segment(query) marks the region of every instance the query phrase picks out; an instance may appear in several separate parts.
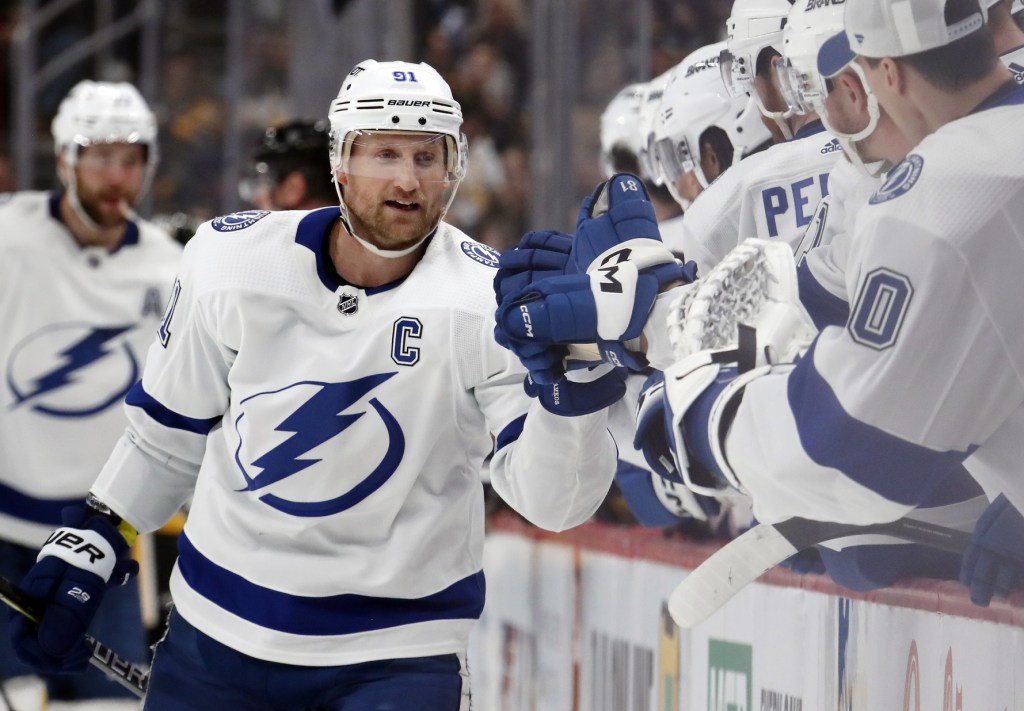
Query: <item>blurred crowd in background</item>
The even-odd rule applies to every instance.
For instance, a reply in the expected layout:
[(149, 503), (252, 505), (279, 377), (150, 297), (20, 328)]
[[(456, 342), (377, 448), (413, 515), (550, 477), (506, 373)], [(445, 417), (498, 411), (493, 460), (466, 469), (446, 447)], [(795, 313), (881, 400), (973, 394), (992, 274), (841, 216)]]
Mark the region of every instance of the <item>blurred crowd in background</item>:
[[(159, 47), (154, 95), (146, 97), (159, 115), (161, 159), (147, 212), (185, 241), (199, 222), (225, 212), (253, 207), (229, 188), (252, 170), (251, 157), (266, 128), (297, 118), (321, 119), (350, 65), (315, 68), (335, 77), (332, 90), (321, 92), (322, 114), (303, 110), (288, 88), (295, 83), (295, 55), (307, 39), (296, 30), (300, 13), (326, 12), (341, 25), (342, 38), (360, 29), (343, 26), (359, 19), (357, 3), (340, 0), (254, 0), (244, 4), (243, 69), (233, 68), (229, 47), (231, 0), (182, 0), (157, 4)], [(537, 48), (531, 46), (531, 14), (546, 4), (540, 0), (415, 0), (397, 5), (409, 22), (406, 42), (411, 56), (382, 56), (377, 58), (425, 61), (439, 70), (462, 105), (471, 152), (468, 173), (447, 219), (480, 240), (500, 250), (512, 246), (531, 225), (531, 204), (539, 193), (531, 187), (536, 133), (531, 127), (537, 109), (530, 92), (552, 67), (531, 67)], [(572, 165), (554, 167), (566, 175), (558, 183), (566, 204), (574, 204), (600, 180), (598, 130), (600, 112), (625, 83), (647, 80), (671, 68), (693, 49), (719, 39), (732, 0), (567, 0), (557, 11), (570, 7), (577, 29), (579, 79), (572, 98), (571, 137), (574, 149)], [(81, 78), (129, 81), (139, 83), (142, 33), (128, 33), (88, 59), (79, 62), (36, 91), (33, 132), (35, 165), (31, 185), (19, 180), (13, 155), (14, 39), (28, 17), (55, 2), (0, 2), (0, 69), (11, 80), (0, 83), (0, 193), (19, 188), (55, 188), (49, 125), (61, 98)], [(36, 67), (100, 30), (103, 18), (116, 20), (135, 11), (142, 0), (87, 0), (62, 3), (66, 8), (37, 35)], [(227, 165), (223, 145), (233, 139), (239, 146), (237, 163)], [(242, 92), (228, 92), (230, 81), (241, 82)], [(540, 48), (557, 57), (560, 47)], [(392, 1), (372, 3), (382, 11)], [(230, 108), (237, 108), (237, 121), (231, 121)]]

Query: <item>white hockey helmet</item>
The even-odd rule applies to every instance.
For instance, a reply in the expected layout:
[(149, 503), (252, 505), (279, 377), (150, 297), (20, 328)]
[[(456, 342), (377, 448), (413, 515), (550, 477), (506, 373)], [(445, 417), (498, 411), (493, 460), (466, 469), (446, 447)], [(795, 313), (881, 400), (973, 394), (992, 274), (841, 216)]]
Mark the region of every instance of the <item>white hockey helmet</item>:
[(877, 175), (885, 167), (882, 163), (868, 165), (862, 159), (855, 143), (869, 136), (876, 129), (880, 114), (877, 99), (870, 89), (859, 65), (853, 62), (848, 67), (857, 74), (867, 96), (868, 121), (864, 128), (854, 133), (845, 133), (836, 129), (827, 112), (825, 101), (830, 89), (828, 77), (822, 76), (818, 66), (819, 49), (831, 38), (844, 32), (844, 4), (808, 3), (797, 2), (793, 7), (783, 34), (783, 56), (774, 60), (781, 93), (792, 111), (800, 114), (817, 113), (829, 132), (837, 138), (853, 164), (868, 175)]
[(720, 67), (727, 88), (732, 95), (746, 93), (753, 97), (758, 108), (765, 117), (773, 120), (787, 139), (792, 137), (792, 132), (784, 120), (793, 114), (789, 111), (779, 112), (768, 111), (753, 86), (758, 57), (765, 48), (773, 48), (781, 54), (784, 28), (792, 6), (788, 0), (735, 0), (726, 24), (727, 34), (727, 49), (722, 55)]
[(617, 148), (627, 149), (633, 156), (638, 156), (641, 146), (641, 133), (638, 125), (641, 104), (647, 84), (641, 82), (630, 84), (622, 88), (612, 99), (603, 112), (600, 119), (600, 142), (601, 146), (600, 167), (605, 178), (610, 178), (615, 172), (612, 155)]
[(641, 100), (639, 117), (637, 123), (639, 135), (639, 149), (637, 155), (642, 178), (656, 185), (661, 185), (661, 181), (655, 160), (653, 141), (653, 126), (666, 86), (672, 74), (672, 68), (647, 83)]
[(146, 101), (134, 86), (126, 82), (108, 82), (84, 80), (76, 84), (62, 101), (51, 125), (55, 154), (63, 158), (67, 170), (61, 177), (73, 208), (81, 219), (93, 229), (101, 229), (83, 210), (78, 200), (74, 168), (82, 148), (98, 144), (125, 143), (138, 144), (146, 147), (146, 166), (139, 194), (144, 194), (151, 184), (158, 160), (157, 121)]
[(770, 138), (770, 134), (761, 121), (756, 108), (748, 95), (730, 96), (724, 84), (719, 68), (720, 55), (725, 46), (724, 41), (699, 48), (682, 60), (673, 70), (664, 91), (653, 125), (654, 148), (657, 170), (674, 198), (685, 208), (689, 202), (679, 193), (676, 181), (692, 170), (703, 188), (710, 183), (701, 168), (699, 138), (709, 127), (716, 126), (726, 133), (734, 149), (733, 163)]
[(466, 171), (468, 155), (468, 142), (461, 130), (463, 117), (460, 104), (455, 100), (449, 86), (436, 70), (428, 64), (397, 61), (378, 61), (370, 59), (359, 63), (349, 72), (329, 110), (331, 148), (330, 157), (343, 220), (350, 233), (372, 252), (388, 257), (399, 257), (414, 251), (422, 241), (404, 250), (381, 250), (355, 235), (349, 220), (342, 189), (337, 180), (337, 173), (349, 171), (349, 161), (353, 142), (361, 132), (372, 132), (426, 134), (426, 140), (435, 140), (439, 136), (444, 137), (446, 150), (447, 188), (446, 202), (438, 222), (443, 218)]
[(1016, 15), (1020, 13), (1024, 13), (1024, 0), (1014, 0), (1011, 6), (1011, 14)]

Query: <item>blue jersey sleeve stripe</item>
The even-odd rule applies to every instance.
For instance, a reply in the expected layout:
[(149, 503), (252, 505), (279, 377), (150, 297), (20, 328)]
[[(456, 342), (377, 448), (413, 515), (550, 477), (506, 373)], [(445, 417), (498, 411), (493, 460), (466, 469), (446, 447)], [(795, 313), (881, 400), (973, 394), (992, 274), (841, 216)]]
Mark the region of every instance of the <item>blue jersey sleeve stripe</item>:
[(961, 464), (972, 452), (937, 451), (903, 440), (855, 418), (845, 411), (830, 386), (814, 366), (814, 345), (791, 372), (788, 381), (788, 398), (803, 449), (812, 460), (820, 466), (834, 468), (873, 491), (900, 504), (916, 505), (927, 499), (936, 486), (943, 483), (952, 474), (961, 470)]
[(141, 380), (130, 389), (125, 398), (126, 405), (140, 408), (152, 419), (165, 427), (187, 431), (206, 436), (220, 420), (220, 416), (207, 419), (193, 418), (174, 412), (159, 402), (144, 390)]
[(178, 538), (178, 568), (188, 585), (199, 594), (225, 610), (261, 627), (291, 634), (310, 636), (329, 636), (360, 633), (435, 620), (476, 619), (482, 614), (485, 592), (484, 572), (480, 571), (457, 581), (444, 590), (421, 598), (380, 598), (354, 594), (313, 597), (298, 596), (259, 586), (209, 560), (193, 546), (184, 532)]
[(62, 524), (61, 513), (64, 508), (70, 506), (82, 507), (85, 497), (84, 493), (74, 498), (64, 499), (41, 499), (30, 496), (0, 483), (0, 512), (9, 516), (34, 523), (48, 525), (56, 527)]
[(499, 450), (511, 443), (517, 440), (522, 433), (525, 423), (526, 416), (524, 415), (510, 422), (496, 437), (496, 442), (495, 451)]
[(847, 323), (850, 311), (848, 302), (832, 294), (821, 285), (808, 267), (805, 261), (798, 268), (797, 273), (799, 293), (799, 298), (810, 316), (816, 328), (821, 330), (830, 325), (842, 326)]

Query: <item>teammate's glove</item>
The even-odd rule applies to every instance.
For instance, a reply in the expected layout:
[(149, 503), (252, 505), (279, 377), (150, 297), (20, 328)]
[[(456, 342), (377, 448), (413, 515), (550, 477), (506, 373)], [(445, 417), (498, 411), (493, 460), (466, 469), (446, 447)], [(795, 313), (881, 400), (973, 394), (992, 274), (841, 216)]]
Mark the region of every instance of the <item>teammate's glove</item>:
[(11, 642), (18, 657), (40, 673), (66, 673), (84, 671), (92, 650), (83, 637), (97, 611), (106, 589), (126, 582), (138, 572), (138, 564), (129, 557), (129, 545), (109, 518), (88, 507), (79, 509), (70, 507), (63, 510), (63, 525), (54, 531), (40, 551), (36, 562), (19, 585), (25, 593), (41, 601), (45, 606), (38, 625), (14, 610), (10, 614)]
[(524, 382), (524, 389), (529, 396), (538, 398), (544, 409), (561, 416), (578, 416), (592, 413), (604, 409), (623, 397), (626, 393), (625, 370), (621, 368), (614, 368), (604, 363), (586, 370), (573, 370), (552, 383), (538, 383), (529, 375)]
[[(568, 266), (572, 237), (556, 231), (536, 231), (526, 233), (515, 248), (504, 252), (499, 256), (498, 269), (494, 281), (495, 298), (499, 305), (511, 294), (518, 293), (535, 281), (546, 277), (563, 275)], [(495, 338), (498, 343), (515, 354), (530, 373), (536, 383), (551, 385), (558, 381), (565, 373), (564, 361), (569, 352), (566, 346), (514, 340), (508, 339), (499, 327), (495, 327)]]
[(638, 404), (635, 446), (643, 451), (653, 469), (673, 481), (680, 481), (696, 494), (716, 498), (731, 497), (736, 490), (742, 490), (716, 448), (735, 408), (725, 407), (736, 391), (732, 386), (745, 384), (747, 378), (740, 379), (734, 363), (729, 361), (737, 353), (733, 350), (701, 351), (672, 365), (665, 371), (663, 384), (649, 380)]
[(519, 292), (527, 285), (542, 278), (564, 274), (567, 270), (573, 237), (567, 234), (556, 231), (532, 231), (525, 234), (515, 248), (507, 250), (499, 255), (497, 272), (494, 281), (496, 301), (499, 305), (509, 294)]
[(1024, 517), (1009, 501), (1004, 495), (1000, 494), (986, 509), (979, 519), (974, 530), (971, 543), (964, 555), (959, 580), (970, 589), (971, 602), (980, 606), (988, 606), (993, 596), (1005, 596), (1013, 591), (1024, 587)]
[(595, 193), (584, 201), (566, 274), (533, 281), (517, 291), (505, 291), (496, 316), (497, 328), (505, 342), (557, 344), (597, 344), (602, 360), (640, 372), (646, 367), (646, 359), (639, 352), (639, 338), (657, 294), (668, 284), (693, 280), (695, 266), (680, 264), (661, 242), (653, 209), (639, 178), (621, 173), (599, 186)]

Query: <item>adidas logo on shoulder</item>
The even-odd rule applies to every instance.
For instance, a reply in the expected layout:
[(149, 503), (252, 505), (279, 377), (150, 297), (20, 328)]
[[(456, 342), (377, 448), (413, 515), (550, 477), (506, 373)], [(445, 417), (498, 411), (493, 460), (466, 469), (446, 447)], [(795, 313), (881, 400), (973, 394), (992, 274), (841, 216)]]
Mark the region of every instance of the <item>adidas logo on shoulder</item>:
[(830, 142), (823, 147), (820, 152), (822, 154), (827, 154), (840, 151), (842, 150), (838, 139), (833, 138)]

